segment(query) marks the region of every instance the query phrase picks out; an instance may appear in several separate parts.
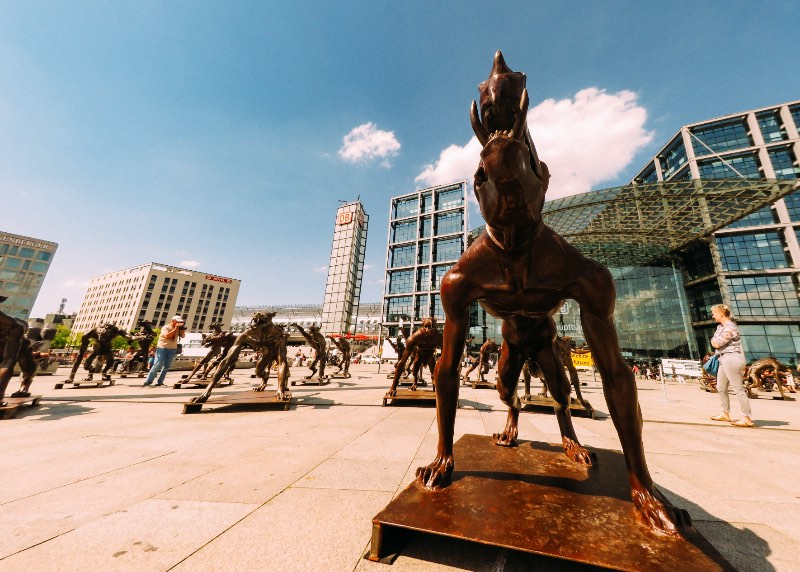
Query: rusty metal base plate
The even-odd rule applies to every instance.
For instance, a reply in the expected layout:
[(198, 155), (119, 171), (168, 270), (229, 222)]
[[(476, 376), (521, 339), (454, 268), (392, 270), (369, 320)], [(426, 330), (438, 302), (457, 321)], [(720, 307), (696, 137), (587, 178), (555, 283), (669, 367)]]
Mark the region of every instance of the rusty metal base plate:
[(259, 392), (251, 391), (238, 393), (231, 395), (212, 397), (205, 403), (195, 403), (189, 402), (184, 404), (183, 409), (184, 414), (199, 413), (205, 405), (224, 405), (263, 410), (289, 410), (292, 405), (296, 405), (297, 400), (289, 394), (289, 400), (277, 400), (277, 391), (267, 391)]
[(484, 381), (477, 380), (477, 381), (471, 383), (471, 387), (474, 389), (496, 389), (496, 384)]
[(27, 406), (34, 407), (39, 405), (42, 397), (41, 395), (32, 395), (28, 397), (6, 397), (5, 400), (8, 404), (4, 406), (0, 406), (0, 420), (14, 418), (22, 407)]
[(621, 452), (595, 448), (599, 466), (591, 469), (574, 463), (565, 456), (560, 445), (523, 441), (515, 448), (496, 447), (490, 437), (466, 434), (454, 446), (455, 470), (450, 485), (439, 491), (430, 491), (413, 482), (374, 517), (369, 560), (388, 562), (414, 534), (427, 533), (426, 543), (435, 542), (434, 534), (617, 570), (702, 572), (735, 570), (693, 527), (688, 530), (685, 537), (670, 537), (655, 533), (641, 523), (630, 498), (626, 465)]
[(417, 389), (416, 391), (411, 391), (410, 389), (398, 388), (395, 395), (391, 396), (387, 393), (383, 399), (383, 406), (392, 405), (406, 405), (424, 407), (435, 406), (436, 402), (436, 395), (434, 391)]
[[(173, 389), (192, 388), (190, 389), (205, 388), (213, 381), (210, 379), (199, 379), (197, 380), (189, 380), (188, 382), (184, 381), (178, 382), (173, 385)], [(218, 384), (217, 387), (224, 387), (233, 385), (233, 378), (225, 382)]]
[[(534, 395), (529, 399), (521, 399), (522, 410), (539, 411), (554, 413), (555, 401), (550, 397), (543, 397), (538, 395)], [(584, 407), (577, 399), (571, 396), (569, 405), (570, 415), (580, 417), (595, 418), (595, 412), (587, 400), (588, 408)]]

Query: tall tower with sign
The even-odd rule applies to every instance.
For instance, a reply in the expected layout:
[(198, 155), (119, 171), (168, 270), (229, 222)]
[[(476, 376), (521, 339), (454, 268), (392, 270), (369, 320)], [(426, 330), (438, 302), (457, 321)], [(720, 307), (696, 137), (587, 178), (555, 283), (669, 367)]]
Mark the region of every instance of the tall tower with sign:
[(358, 312), (368, 229), (368, 218), (359, 200), (339, 207), (336, 214), (332, 247), (322, 313), (322, 333), (327, 334), (349, 334), (354, 329)]

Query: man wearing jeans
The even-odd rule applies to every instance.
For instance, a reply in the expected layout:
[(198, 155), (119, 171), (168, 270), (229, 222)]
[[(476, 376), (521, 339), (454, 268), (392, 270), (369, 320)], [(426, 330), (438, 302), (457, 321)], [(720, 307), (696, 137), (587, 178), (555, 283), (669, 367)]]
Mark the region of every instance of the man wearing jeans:
[(156, 349), (156, 353), (154, 363), (143, 386), (151, 386), (158, 372), (160, 371), (160, 375), (156, 386), (163, 386), (166, 375), (177, 353), (177, 348), (180, 338), (184, 337), (186, 329), (183, 318), (178, 314), (172, 318), (171, 323), (163, 327), (160, 333)]

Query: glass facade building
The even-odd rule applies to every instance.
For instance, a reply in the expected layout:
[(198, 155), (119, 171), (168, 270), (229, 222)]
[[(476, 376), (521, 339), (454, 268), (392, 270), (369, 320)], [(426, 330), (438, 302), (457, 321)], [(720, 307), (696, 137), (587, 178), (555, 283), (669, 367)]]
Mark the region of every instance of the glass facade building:
[(710, 351), (709, 339), (717, 325), (710, 317), (710, 307), (718, 302), (729, 305), (743, 335), (743, 343), (748, 360), (772, 356), (788, 364), (797, 364), (800, 356), (800, 260), (800, 193), (797, 182), (800, 177), (800, 137), (797, 130), (800, 117), (800, 100), (776, 106), (753, 110), (684, 126), (636, 176), (633, 183), (688, 180), (694, 181), (719, 180), (755, 181), (774, 180), (794, 183), (795, 191), (715, 231), (712, 236), (695, 242), (676, 251), (673, 256), (682, 271), (692, 335), (700, 354)]
[(57, 248), (57, 243), (0, 231), (0, 297), (7, 297), (6, 301), (0, 304), (0, 311), (13, 317), (27, 320), (33, 307)]
[(405, 332), (411, 331), (426, 317), (435, 316), (440, 325), (445, 321), (439, 293), (441, 279), (465, 251), (467, 235), (467, 185), (465, 180), (451, 184), (428, 188), (391, 199), (388, 235), (382, 321), (391, 336), (396, 335), (398, 327), (402, 321)]
[(321, 329), (324, 334), (342, 334), (353, 333), (358, 313), (368, 230), (368, 218), (361, 203), (358, 201), (338, 207), (337, 211), (322, 313), (322, 325)]

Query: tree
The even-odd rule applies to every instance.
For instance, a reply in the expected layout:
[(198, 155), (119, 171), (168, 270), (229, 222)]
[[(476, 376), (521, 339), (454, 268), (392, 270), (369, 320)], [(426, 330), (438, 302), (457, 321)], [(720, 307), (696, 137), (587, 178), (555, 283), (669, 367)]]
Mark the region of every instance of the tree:
[(56, 334), (54, 338), (51, 343), (51, 348), (56, 349), (62, 349), (66, 347), (70, 340), (72, 334), (71, 330), (67, 327), (63, 325), (58, 325), (56, 328)]

